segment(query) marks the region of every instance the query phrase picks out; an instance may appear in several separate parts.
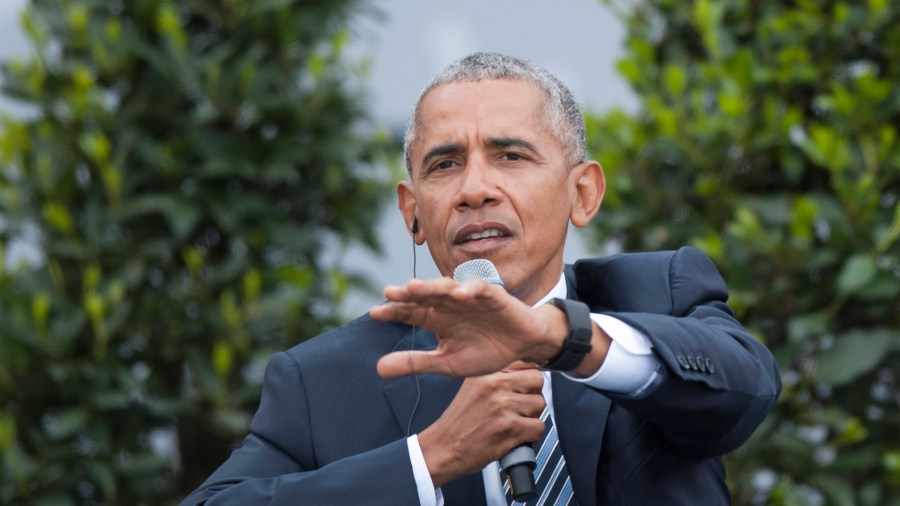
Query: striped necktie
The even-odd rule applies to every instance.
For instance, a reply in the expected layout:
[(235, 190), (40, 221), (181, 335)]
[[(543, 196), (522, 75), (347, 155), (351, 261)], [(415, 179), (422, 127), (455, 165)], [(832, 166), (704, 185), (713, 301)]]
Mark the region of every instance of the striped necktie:
[(541, 419), (545, 424), (545, 430), (541, 445), (536, 457), (536, 465), (534, 473), (536, 490), (538, 491), (538, 497), (525, 502), (513, 501), (510, 493), (508, 481), (504, 479), (504, 489), (509, 503), (513, 506), (576, 506), (570, 477), (566, 468), (566, 464), (559, 445), (559, 441), (556, 428), (549, 413), (549, 408), (545, 408), (541, 415)]

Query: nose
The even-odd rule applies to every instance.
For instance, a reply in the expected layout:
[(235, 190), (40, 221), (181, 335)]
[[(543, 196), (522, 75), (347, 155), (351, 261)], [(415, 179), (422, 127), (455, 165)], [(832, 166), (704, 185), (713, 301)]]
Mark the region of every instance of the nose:
[(498, 186), (499, 174), (489, 161), (479, 157), (471, 157), (462, 172), (459, 190), (459, 198), (457, 206), (460, 210), (467, 208), (478, 208), (499, 202), (502, 196)]

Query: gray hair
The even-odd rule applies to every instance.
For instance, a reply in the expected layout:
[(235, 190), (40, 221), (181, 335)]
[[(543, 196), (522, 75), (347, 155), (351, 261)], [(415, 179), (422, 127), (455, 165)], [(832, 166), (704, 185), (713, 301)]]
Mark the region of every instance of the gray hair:
[(558, 79), (543, 68), (522, 59), (498, 53), (478, 52), (459, 59), (437, 74), (421, 93), (410, 115), (404, 137), (404, 158), (408, 174), (412, 177), (412, 168), (409, 151), (415, 139), (419, 118), (419, 111), (422, 101), (427, 94), (438, 86), (460, 82), (473, 82), (492, 79), (507, 79), (524, 81), (533, 85), (545, 93), (547, 99), (545, 103), (548, 119), (548, 127), (565, 146), (567, 160), (573, 164), (584, 160), (586, 143), (584, 117), (570, 90)]

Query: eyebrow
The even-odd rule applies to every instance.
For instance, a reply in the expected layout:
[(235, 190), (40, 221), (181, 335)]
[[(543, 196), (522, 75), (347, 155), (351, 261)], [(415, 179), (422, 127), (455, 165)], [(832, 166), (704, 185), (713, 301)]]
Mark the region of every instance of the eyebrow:
[(538, 150), (530, 143), (522, 139), (502, 137), (500, 138), (489, 138), (487, 143), (490, 147), (504, 149), (504, 148), (517, 147), (525, 149), (534, 154), (539, 154)]
[(426, 166), (431, 159), (442, 156), (459, 152), (463, 149), (461, 144), (453, 143), (438, 146), (429, 150), (423, 158), (420, 166)]

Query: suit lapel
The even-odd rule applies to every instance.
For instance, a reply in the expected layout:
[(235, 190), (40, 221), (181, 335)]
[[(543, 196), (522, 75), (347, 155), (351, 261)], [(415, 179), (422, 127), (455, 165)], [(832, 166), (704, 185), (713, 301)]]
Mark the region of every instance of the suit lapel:
[[(462, 380), (434, 374), (417, 375), (386, 380), (384, 386), (385, 397), (393, 412), (401, 432), (405, 435), (417, 434), (432, 424), (446, 409), (460, 388)], [(441, 487), (446, 505), (461, 504), (482, 506), (486, 503), (482, 476), (479, 471), (458, 479)], [(415, 350), (429, 350), (436, 348), (436, 340), (433, 334), (420, 329), (415, 332)], [(398, 344), (395, 349), (412, 349), (411, 342), (412, 333), (410, 331)]]

